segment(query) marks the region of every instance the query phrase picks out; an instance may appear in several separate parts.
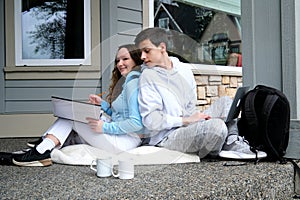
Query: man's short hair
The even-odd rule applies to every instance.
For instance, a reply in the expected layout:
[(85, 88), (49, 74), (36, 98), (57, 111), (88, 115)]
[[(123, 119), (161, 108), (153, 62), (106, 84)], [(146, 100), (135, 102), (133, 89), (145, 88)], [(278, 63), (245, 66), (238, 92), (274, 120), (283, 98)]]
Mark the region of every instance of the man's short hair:
[(159, 44), (163, 42), (167, 47), (168, 41), (168, 37), (165, 29), (160, 28), (156, 27), (152, 28), (148, 28), (144, 30), (141, 31), (136, 37), (134, 41), (137, 46), (143, 41), (149, 39), (155, 46), (159, 46)]

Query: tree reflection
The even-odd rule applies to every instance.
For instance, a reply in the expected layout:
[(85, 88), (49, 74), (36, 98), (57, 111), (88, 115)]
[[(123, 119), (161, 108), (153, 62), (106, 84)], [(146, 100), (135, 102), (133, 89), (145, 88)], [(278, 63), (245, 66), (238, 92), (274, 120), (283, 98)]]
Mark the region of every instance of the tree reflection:
[[(44, 55), (48, 55), (52, 59), (60, 59), (64, 58), (64, 53), (65, 47), (64, 43), (65, 39), (66, 23), (66, 16), (67, 0), (62, 0), (58, 1), (40, 1), (37, 4), (35, 1), (31, 1), (29, 5), (31, 8), (29, 11), (31, 16), (35, 18), (38, 22), (35, 26), (34, 30), (28, 32), (30, 36), (29, 37), (31, 40), (30, 44), (34, 44), (35, 46), (34, 53), (38, 53)], [(27, 4), (28, 6), (28, 1), (25, 1)]]

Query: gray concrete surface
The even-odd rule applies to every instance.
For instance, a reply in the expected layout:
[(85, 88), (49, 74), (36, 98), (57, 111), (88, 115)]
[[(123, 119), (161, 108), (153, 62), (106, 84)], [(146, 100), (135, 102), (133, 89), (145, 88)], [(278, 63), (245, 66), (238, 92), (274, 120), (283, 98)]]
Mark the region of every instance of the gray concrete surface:
[[(107, 178), (100, 178), (96, 177), (95, 172), (89, 169), (89, 166), (72, 166), (57, 164), (47, 167), (28, 167), (6, 166), (0, 165), (0, 199), (223, 199), (292, 199), (293, 195), (293, 168), (290, 163), (284, 164), (261, 162), (255, 165), (253, 162), (228, 161), (217, 159), (204, 159), (199, 163), (144, 166), (135, 166), (135, 178), (131, 180), (122, 180), (111, 177)], [(26, 146), (26, 142), (32, 138), (2, 138), (0, 141), (0, 151), (13, 151), (18, 150)]]

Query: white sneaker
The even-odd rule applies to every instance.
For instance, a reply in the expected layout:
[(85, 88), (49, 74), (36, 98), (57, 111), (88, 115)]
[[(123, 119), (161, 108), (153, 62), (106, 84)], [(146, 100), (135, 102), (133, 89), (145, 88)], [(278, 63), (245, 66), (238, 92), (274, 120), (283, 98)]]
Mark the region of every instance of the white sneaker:
[(267, 155), (265, 152), (256, 150), (256, 153), (250, 150), (250, 147), (248, 143), (243, 137), (239, 136), (235, 136), (231, 135), (231, 137), (236, 137), (236, 139), (230, 142), (227, 141), (223, 146), (222, 150), (219, 154), (219, 156), (223, 158), (236, 159), (254, 159), (258, 158), (259, 159), (267, 157)]

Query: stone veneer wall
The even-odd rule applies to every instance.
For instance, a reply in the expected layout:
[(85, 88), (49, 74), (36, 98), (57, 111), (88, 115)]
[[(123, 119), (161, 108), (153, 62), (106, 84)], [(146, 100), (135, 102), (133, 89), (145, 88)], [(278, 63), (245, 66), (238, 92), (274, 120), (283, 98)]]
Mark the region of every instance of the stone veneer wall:
[(198, 65), (197, 67), (193, 66), (193, 70), (197, 86), (197, 96), (198, 98), (197, 105), (201, 111), (205, 110), (208, 106), (221, 96), (229, 96), (233, 98), (235, 94), (238, 87), (242, 86), (242, 71), (241, 67), (213, 66), (215, 67), (209, 66)]

